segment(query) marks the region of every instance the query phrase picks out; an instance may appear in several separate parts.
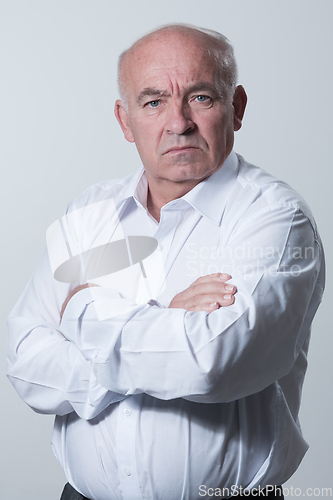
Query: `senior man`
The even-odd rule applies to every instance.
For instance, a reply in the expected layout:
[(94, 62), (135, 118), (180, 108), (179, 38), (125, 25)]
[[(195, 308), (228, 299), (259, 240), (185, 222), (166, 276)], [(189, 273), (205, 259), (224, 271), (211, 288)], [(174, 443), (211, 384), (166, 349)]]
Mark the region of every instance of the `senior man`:
[(252, 494), (282, 495), (277, 488), (295, 472), (308, 447), (301, 434), (298, 416), (311, 323), (322, 296), (324, 284), (324, 258), (314, 219), (304, 200), (288, 186), (247, 162), (232, 150), (234, 134), (241, 126), (247, 98), (243, 86), (236, 86), (236, 66), (231, 45), (226, 38), (215, 32), (185, 25), (166, 25), (143, 37), (121, 55), (119, 65), (120, 100), (115, 103), (115, 114), (127, 140), (135, 143), (144, 167), (124, 179), (95, 184), (69, 206), (65, 214), (48, 233), (48, 249), (9, 319), (9, 377), (21, 397), (38, 412), (56, 414), (52, 447), (69, 480), (61, 499), (121, 500), (152, 499), (171, 500), (228, 497), (253, 489)]

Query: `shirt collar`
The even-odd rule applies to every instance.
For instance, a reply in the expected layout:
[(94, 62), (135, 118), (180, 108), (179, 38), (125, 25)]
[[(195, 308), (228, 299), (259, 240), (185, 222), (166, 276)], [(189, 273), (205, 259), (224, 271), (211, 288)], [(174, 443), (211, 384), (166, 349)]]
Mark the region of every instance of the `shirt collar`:
[[(238, 159), (236, 154), (233, 150), (225, 161), (222, 167), (216, 172), (201, 182), (185, 195), (181, 198), (192, 206), (196, 211), (219, 226), (225, 208), (227, 199), (237, 176), (238, 168)], [(137, 205), (141, 205), (145, 209), (147, 209), (146, 201), (148, 184), (146, 175), (143, 167), (133, 174), (120, 180), (117, 184), (119, 186), (116, 201), (117, 208), (130, 199), (134, 199)]]
[(233, 150), (225, 161), (222, 167), (216, 172), (201, 182), (183, 197), (194, 209), (214, 223), (218, 225), (220, 224), (229, 194), (230, 194), (238, 173), (238, 159), (236, 154)]
[(138, 204), (143, 206), (146, 210), (147, 189), (148, 185), (146, 176), (143, 166), (135, 172), (124, 178), (119, 180), (116, 185), (116, 189), (117, 193), (115, 197), (116, 205), (118, 210), (125, 202), (129, 202), (132, 198)]

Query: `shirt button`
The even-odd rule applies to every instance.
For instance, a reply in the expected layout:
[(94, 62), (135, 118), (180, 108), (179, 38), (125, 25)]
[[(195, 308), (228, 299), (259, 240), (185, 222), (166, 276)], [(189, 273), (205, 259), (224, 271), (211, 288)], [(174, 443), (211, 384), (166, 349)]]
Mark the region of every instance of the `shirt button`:
[(124, 412), (125, 416), (127, 416), (127, 417), (131, 415), (131, 410), (129, 409), (125, 409)]
[(158, 244), (158, 247), (160, 251), (163, 251), (163, 246), (160, 244)]
[(125, 468), (124, 471), (125, 475), (130, 476), (131, 474), (131, 470), (129, 468)]

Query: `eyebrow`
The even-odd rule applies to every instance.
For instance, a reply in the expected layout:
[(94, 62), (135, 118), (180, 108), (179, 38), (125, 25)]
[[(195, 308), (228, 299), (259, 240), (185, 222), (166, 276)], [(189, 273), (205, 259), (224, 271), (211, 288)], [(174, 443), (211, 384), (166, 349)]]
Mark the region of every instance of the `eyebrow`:
[(160, 97), (170, 95), (166, 92), (152, 87), (146, 87), (146, 88), (142, 90), (136, 98), (136, 102), (139, 103), (140, 103), (147, 97)]
[[(146, 87), (140, 92), (136, 98), (136, 102), (140, 104), (146, 97), (153, 97), (158, 98), (156, 97), (170, 96), (169, 92), (164, 91), (153, 87)], [(193, 92), (202, 91), (209, 91), (215, 94), (220, 95), (215, 85), (204, 81), (200, 81), (191, 86), (185, 90), (185, 94), (189, 94)]]
[(213, 93), (219, 94), (219, 93), (215, 85), (211, 83), (203, 81), (201, 81), (196, 83), (187, 89), (187, 93), (190, 93), (200, 91), (209, 91)]

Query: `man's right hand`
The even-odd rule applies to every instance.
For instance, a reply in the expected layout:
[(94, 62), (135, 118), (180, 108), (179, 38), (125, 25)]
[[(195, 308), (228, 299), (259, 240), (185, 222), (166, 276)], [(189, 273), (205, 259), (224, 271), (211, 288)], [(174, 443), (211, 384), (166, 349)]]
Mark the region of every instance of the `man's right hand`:
[(232, 277), (227, 274), (216, 273), (199, 278), (186, 289), (175, 296), (170, 303), (169, 308), (180, 308), (195, 312), (202, 311), (211, 312), (222, 307), (228, 306), (233, 304), (235, 299), (234, 295), (237, 291), (236, 287), (230, 283), (226, 283)]
[(86, 288), (91, 287), (93, 287), (100, 286), (95, 284), (89, 283), (85, 283), (87, 284), (83, 284), (76, 287), (69, 293), (62, 306), (62, 308), (60, 314), (60, 323), (61, 323), (63, 315), (68, 303), (73, 296), (78, 292)]

